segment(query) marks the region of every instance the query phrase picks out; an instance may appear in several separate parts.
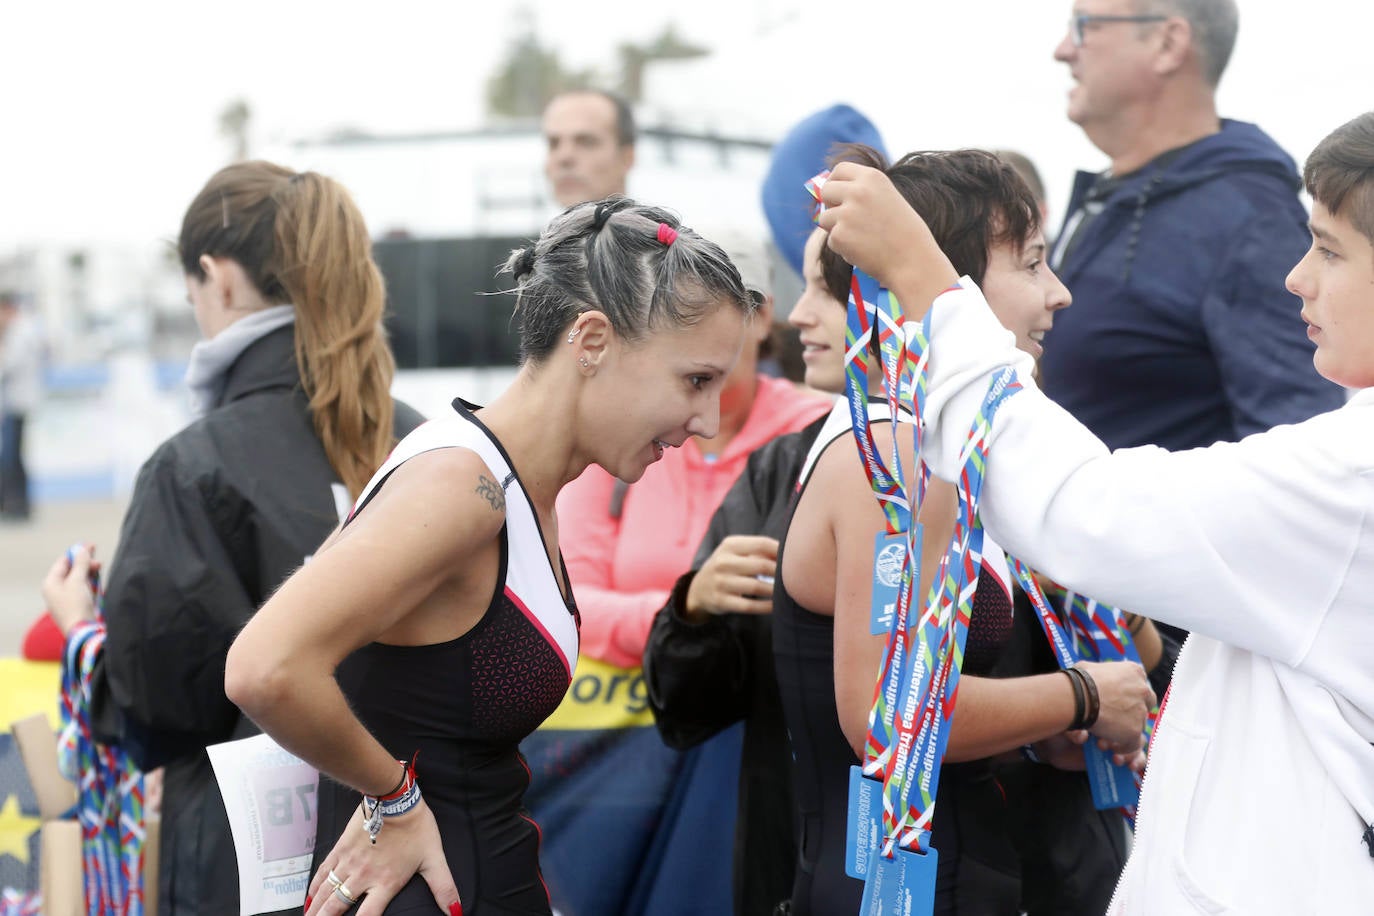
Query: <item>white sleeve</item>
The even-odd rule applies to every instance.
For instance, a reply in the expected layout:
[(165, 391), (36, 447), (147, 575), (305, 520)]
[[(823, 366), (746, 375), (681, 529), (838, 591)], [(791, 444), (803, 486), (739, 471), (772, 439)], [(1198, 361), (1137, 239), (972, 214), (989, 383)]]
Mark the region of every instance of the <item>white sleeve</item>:
[(951, 480), (959, 469), (959, 453), (994, 374), (1006, 365), (1016, 366), (1025, 389), (1004, 402), (995, 420), (980, 511), (988, 531), (1008, 552), (1076, 591), (1289, 664), (1301, 663), (1351, 574), (1371, 504), (1370, 457), (1374, 455), (1374, 399), (1359, 399), (1344, 409), (1232, 443), (1172, 454), (1152, 446), (1110, 453), (1098, 439), (1039, 391), (1030, 377), (1030, 358), (1015, 350), (1013, 336), (999, 325), (974, 284), (964, 277), (964, 288), (941, 295), (933, 309), (924, 455), (936, 475)]

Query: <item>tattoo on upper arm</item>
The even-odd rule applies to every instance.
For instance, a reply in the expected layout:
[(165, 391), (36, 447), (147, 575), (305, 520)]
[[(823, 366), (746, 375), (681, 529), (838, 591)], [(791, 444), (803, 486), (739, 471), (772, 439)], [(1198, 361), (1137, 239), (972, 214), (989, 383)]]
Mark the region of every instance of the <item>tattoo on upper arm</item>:
[(481, 473), (475, 492), (480, 496), (486, 499), (494, 511), (503, 512), (505, 508), (505, 499), (504, 492), (497, 482)]

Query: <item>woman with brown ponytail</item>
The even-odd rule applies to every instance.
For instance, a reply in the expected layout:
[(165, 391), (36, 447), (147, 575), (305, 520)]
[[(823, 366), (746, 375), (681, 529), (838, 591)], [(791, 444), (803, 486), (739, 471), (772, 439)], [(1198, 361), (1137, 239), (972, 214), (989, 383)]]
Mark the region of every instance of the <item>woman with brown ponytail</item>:
[(239, 914), (238, 876), (227, 816), (205, 752), (206, 745), (255, 735), (259, 730), (224, 694), (225, 657), (237, 633), (272, 592), (318, 548), (398, 440), (421, 422), (419, 414), (389, 397), (394, 362), (381, 325), (385, 292), (362, 217), (343, 186), (315, 173), (297, 173), (267, 162), (246, 162), (225, 167), (209, 180), (185, 213), (178, 246), (190, 301), (204, 338), (194, 349), (186, 377), (197, 419), (158, 448), (140, 471), (107, 580), (103, 625), (96, 623), (88, 582), (93, 564), (89, 545), (57, 560), (43, 585), (49, 609), (68, 639), (104, 639), (103, 650), (93, 653), (91, 717), (97, 741), (120, 744), (144, 771), (165, 766), (158, 900), (160, 914)]

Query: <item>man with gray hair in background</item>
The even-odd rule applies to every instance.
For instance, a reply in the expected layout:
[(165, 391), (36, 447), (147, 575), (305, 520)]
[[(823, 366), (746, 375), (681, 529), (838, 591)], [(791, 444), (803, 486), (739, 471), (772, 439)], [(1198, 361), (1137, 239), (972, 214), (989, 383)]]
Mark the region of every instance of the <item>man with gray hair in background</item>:
[[(1157, 444), (1176, 451), (1232, 440), (1341, 406), (1342, 391), (1316, 373), (1297, 298), (1285, 289), (1285, 275), (1308, 248), (1307, 214), (1299, 199), (1300, 180), (1293, 160), (1256, 125), (1219, 118), (1214, 96), (1239, 31), (1236, 0), (1077, 0), (1054, 58), (1068, 66), (1073, 81), (1067, 115), (1111, 161), (1104, 173), (1079, 172), (1050, 263), (1074, 295), (1074, 307), (1058, 315), (1039, 364), (1040, 387), (1113, 449)], [(1114, 811), (1092, 813), (1090, 804), (1073, 796), (1087, 787), (1062, 785), (1070, 776), (1034, 766), (1017, 795), (1022, 797), (1023, 905), (1030, 916), (1102, 913), (1125, 859), (1126, 831)], [(1171, 665), (1160, 665), (1153, 685), (1162, 697)], [(1179, 641), (1187, 634), (1166, 628)]]
[(1214, 96), (1239, 30), (1235, 0), (1078, 0), (1054, 58), (1068, 65), (1075, 84), (1069, 93), (1068, 116), (1111, 161), (1103, 173), (1080, 172), (1050, 263), (1074, 295), (1075, 307), (1057, 318), (1041, 363), (1041, 387), (1112, 448), (1153, 444), (1175, 450), (1204, 446), (1307, 418), (1342, 404), (1342, 391), (1319, 377), (1312, 365), (1313, 346), (1306, 338), (1298, 301), (1284, 286), (1285, 271), (1303, 255), (1309, 240), (1294, 161), (1256, 125), (1219, 118)]

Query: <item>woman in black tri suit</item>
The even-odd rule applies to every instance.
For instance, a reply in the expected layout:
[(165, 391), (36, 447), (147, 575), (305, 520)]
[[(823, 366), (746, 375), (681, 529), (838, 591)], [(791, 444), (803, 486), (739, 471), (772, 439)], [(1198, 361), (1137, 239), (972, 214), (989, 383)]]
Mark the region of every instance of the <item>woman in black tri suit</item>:
[(752, 307), (737, 272), (719, 248), (678, 225), (669, 213), (617, 198), (572, 207), (551, 222), (536, 244), (513, 253), (507, 265), (516, 280), (523, 367), (510, 388), (486, 409), (455, 402), (453, 414), (427, 423), (404, 440), (369, 484), (345, 525), (260, 611), (230, 652), (225, 684), (231, 697), (278, 742), (322, 770), (319, 827), (307, 914), (343, 914), (365, 895), (370, 913), (548, 914), (551, 909), (538, 864), (539, 833), (521, 804), (529, 776), (516, 747), (563, 699), (577, 656), (577, 611), (560, 558), (554, 504), (560, 488), (593, 462), (628, 482), (689, 436), (716, 433), (721, 382), (737, 358)]
[[(774, 594), (774, 654), (784, 712), (793, 747), (799, 850), (791, 914), (857, 914), (864, 886), (844, 873), (849, 767), (859, 762), (885, 637), (869, 635), (873, 541), (884, 522), (849, 433), (848, 404), (841, 402), (815, 443), (803, 469), (791, 521), (779, 552)], [(1075, 693), (1069, 677), (1051, 674), (996, 680), (986, 679), (1012, 631), (1011, 573), (998, 546), (987, 540), (971, 617), (958, 705), (940, 781), (931, 844), (939, 853), (935, 912), (965, 916), (1015, 916), (1019, 911), (1019, 863), (1005, 825), (1005, 805), (987, 759), (1038, 741), (1047, 758), (1068, 744), (1060, 735), (1075, 717)], [(963, 151), (908, 155), (886, 171), (894, 184), (925, 217), (937, 241), (962, 273), (976, 277), (996, 315), (1033, 355), (1055, 312), (1070, 303), (1068, 292), (1043, 262), (1045, 244), (1034, 202), (1022, 179), (990, 153)], [(844, 390), (845, 306), (852, 270), (825, 245), (825, 233), (817, 229), (806, 247), (805, 290), (789, 319), (800, 329), (810, 386), (839, 393)], [(1102, 726), (1143, 726), (1149, 686), (1138, 664), (1086, 664), (1102, 695)], [(921, 597), (953, 531), (955, 497), (952, 485), (932, 479), (918, 518), (924, 526)], [(889, 456), (893, 433), (887, 405), (876, 400), (871, 410), (876, 449)], [(877, 152), (855, 146), (841, 156), (885, 169)], [(910, 426), (899, 439), (911, 479)], [(881, 394), (877, 368), (869, 376)]]

